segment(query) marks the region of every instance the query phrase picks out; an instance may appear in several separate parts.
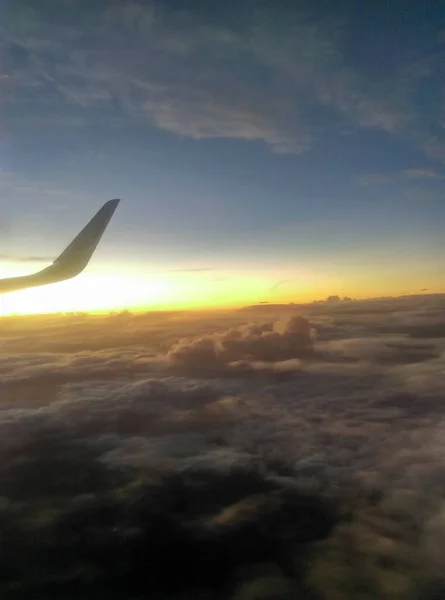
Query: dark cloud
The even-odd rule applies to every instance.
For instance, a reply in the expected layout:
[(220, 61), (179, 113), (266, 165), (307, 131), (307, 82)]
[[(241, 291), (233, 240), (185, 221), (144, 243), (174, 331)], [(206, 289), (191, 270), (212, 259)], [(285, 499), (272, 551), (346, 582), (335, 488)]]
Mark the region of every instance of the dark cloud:
[[(188, 593), (218, 598), (233, 597), (239, 587), (258, 580), (258, 570), (267, 563), (286, 587), (304, 587), (304, 549), (310, 543), (325, 538), (338, 520), (334, 504), (298, 489), (292, 477), (277, 478), (277, 466), (255, 463), (251, 458), (227, 451), (162, 465), (152, 462), (150, 469), (126, 472), (105, 467), (100, 461), (97, 447), (83, 443), (56, 427), (30, 434), (4, 456), (8, 460), (6, 469), (2, 469), (2, 504), (0, 510), (2, 535), (9, 552), (0, 554), (0, 563), (3, 574), (0, 588), (5, 595), (12, 589), (19, 589), (16, 598), (35, 596), (41, 589), (46, 595), (87, 593), (89, 598), (146, 594), (168, 599)], [(152, 567), (147, 579), (147, 563)]]
[(415, 343), (400, 334), (400, 336), (356, 337), (331, 341), (318, 344), (318, 350), (319, 356), (330, 361), (342, 360), (355, 362), (362, 361), (368, 361), (385, 365), (417, 363), (439, 357), (440, 349), (432, 343)]
[[(272, 369), (274, 364), (295, 359), (311, 356), (314, 334), (309, 323), (304, 317), (297, 316), (281, 322), (260, 324), (262, 325), (250, 324), (238, 329), (231, 329), (223, 333), (201, 337), (191, 340), (182, 340), (170, 349), (168, 356), (173, 365), (177, 365), (190, 372), (198, 372), (210, 374), (227, 368), (252, 365), (253, 369), (266, 367), (269, 363)], [(299, 361), (292, 361), (294, 369)]]
[[(309, 590), (323, 598), (350, 598), (339, 589), (359, 590), (365, 579), (376, 597), (405, 598), (407, 589), (437, 586), (443, 563), (439, 540), (443, 529), (444, 424), (443, 401), (445, 337), (416, 338), (404, 332), (380, 331), (381, 325), (431, 327), (445, 319), (442, 296), (412, 296), (407, 298), (327, 303), (303, 307), (271, 308), (266, 320), (260, 311), (49, 316), (2, 318), (0, 448), (2, 497), (0, 519), (8, 550), (0, 559), (11, 586), (20, 580), (24, 598), (37, 595), (40, 584), (49, 595), (55, 573), (75, 588), (82, 580), (67, 573), (90, 573), (89, 593), (99, 598), (107, 585), (144, 585), (137, 557), (149, 557), (161, 572), (168, 566), (185, 593), (219, 582), (219, 598), (241, 596), (256, 589)], [(160, 576), (150, 580), (162, 599), (176, 594)], [(324, 535), (328, 539), (310, 549), (310, 563), (299, 563), (300, 549)], [(115, 565), (103, 580), (99, 572), (102, 559)], [(199, 556), (209, 556), (207, 580)], [(180, 565), (187, 565), (187, 578), (179, 579)], [(146, 588), (139, 587), (133, 595), (144, 595)], [(399, 592), (390, 592), (396, 578)], [(231, 557), (229, 562), (217, 559), (223, 554)]]

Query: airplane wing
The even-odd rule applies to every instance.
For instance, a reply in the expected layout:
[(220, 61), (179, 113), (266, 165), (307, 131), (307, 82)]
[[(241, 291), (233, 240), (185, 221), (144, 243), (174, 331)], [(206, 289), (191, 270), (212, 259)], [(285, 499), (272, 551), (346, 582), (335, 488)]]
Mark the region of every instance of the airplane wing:
[(29, 275), (0, 279), (0, 294), (38, 286), (46, 285), (75, 277), (84, 270), (91, 258), (102, 236), (120, 201), (119, 198), (107, 201), (90, 221), (50, 266), (38, 272)]

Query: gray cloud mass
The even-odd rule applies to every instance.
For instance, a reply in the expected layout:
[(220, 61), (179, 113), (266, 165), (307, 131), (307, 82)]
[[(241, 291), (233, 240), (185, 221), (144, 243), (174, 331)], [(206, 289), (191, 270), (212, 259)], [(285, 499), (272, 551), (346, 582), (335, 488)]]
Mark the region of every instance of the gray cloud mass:
[[(344, 586), (358, 589), (364, 576), (376, 597), (405, 598), (411, 586), (436, 585), (442, 565), (439, 539), (444, 530), (443, 499), (445, 328), (443, 296), (424, 296), (317, 304), (298, 307), (262, 306), (245, 311), (205, 313), (166, 313), (16, 317), (2, 319), (0, 455), (24, 457), (31, 440), (47, 439), (49, 432), (62, 431), (61, 437), (88, 444), (106, 469), (155, 471), (198, 472), (209, 468), (223, 474), (256, 462), (285, 465), (292, 473), (292, 487), (339, 500), (342, 511), (352, 511), (352, 518), (341, 523), (316, 550), (307, 575), (308, 586), (322, 598), (349, 598)], [(257, 498), (219, 515), (220, 523), (256, 506)], [(353, 570), (340, 567), (351, 560), (357, 546), (363, 548)], [(388, 595), (395, 577), (400, 591)], [(283, 475), (274, 474), (281, 487)], [(415, 568), (406, 561), (411, 555)], [(381, 566), (386, 559), (390, 569)]]

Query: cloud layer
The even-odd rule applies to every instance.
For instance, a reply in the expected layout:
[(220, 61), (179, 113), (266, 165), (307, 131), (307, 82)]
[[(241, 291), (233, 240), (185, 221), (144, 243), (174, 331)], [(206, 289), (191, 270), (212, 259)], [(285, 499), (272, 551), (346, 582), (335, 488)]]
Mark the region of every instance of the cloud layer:
[[(198, 537), (242, 521), (223, 543), (240, 545), (245, 534), (256, 539), (254, 520), (285, 518), (283, 485), (314, 498), (329, 498), (339, 509), (338, 524), (314, 554), (304, 580), (321, 598), (354, 597), (341, 590), (347, 586), (358, 591), (365, 573), (375, 596), (387, 597), (397, 579), (395, 598), (404, 598), (412, 586), (436, 586), (442, 564), (437, 539), (443, 529), (443, 378), (445, 366), (445, 315), (442, 296), (421, 296), (396, 299), (323, 303), (299, 307), (259, 306), (244, 311), (198, 314), (181, 313), (50, 316), (2, 319), (0, 449), (10, 482), (32, 482), (33, 469), (43, 469), (47, 442), (70, 439), (78, 450), (60, 450), (62, 472), (73, 472), (74, 462), (84, 460), (110, 473), (137, 474), (151, 481), (179, 482), (190, 468), (201, 481), (200, 503), (215, 496), (218, 485), (213, 477), (232, 477), (239, 468), (249, 481), (252, 465), (261, 465), (259, 478), (275, 481), (276, 491), (260, 492), (257, 484), (208, 513), (196, 511), (184, 548)], [(282, 563), (277, 567), (281, 586), (296, 585), (295, 574), (283, 577)], [(65, 494), (96, 493), (82, 479), (77, 492), (67, 485)], [(165, 540), (176, 509), (165, 504)], [(341, 567), (352, 559), (358, 545), (362, 550), (354, 569)], [(274, 554), (251, 559), (273, 561), (278, 555), (272, 538), (268, 539)], [(185, 495), (192, 504), (194, 484), (187, 478)], [(90, 448), (92, 459), (82, 458), (83, 448)], [(52, 487), (45, 493), (55, 501), (56, 491)], [(8, 494), (19, 494), (20, 487), (9, 488)], [(233, 576), (218, 574), (227, 582)]]

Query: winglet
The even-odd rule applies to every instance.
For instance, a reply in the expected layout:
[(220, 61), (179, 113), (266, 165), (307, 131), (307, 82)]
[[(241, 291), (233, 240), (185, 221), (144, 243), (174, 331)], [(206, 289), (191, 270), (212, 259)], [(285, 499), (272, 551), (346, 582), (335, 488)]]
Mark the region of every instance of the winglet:
[(59, 256), (55, 260), (50, 268), (56, 268), (59, 273), (64, 272), (71, 277), (75, 276), (85, 269), (93, 254), (121, 199), (113, 199), (106, 202), (102, 207), (90, 221)]
[(52, 264), (39, 272), (27, 275), (4, 279), (0, 279), (0, 293), (6, 293), (32, 287), (40, 286), (65, 280), (74, 277), (84, 270), (91, 258), (104, 232), (120, 201), (118, 198), (106, 202), (103, 206)]

